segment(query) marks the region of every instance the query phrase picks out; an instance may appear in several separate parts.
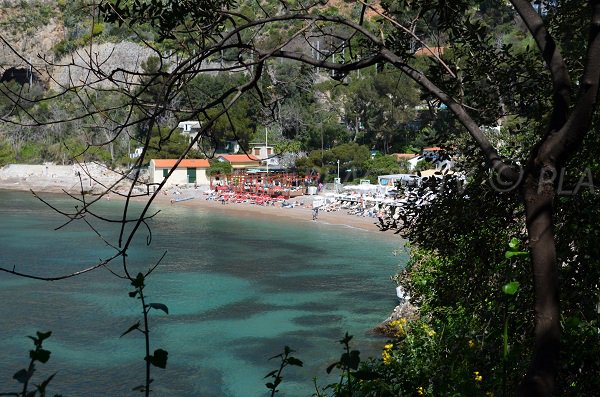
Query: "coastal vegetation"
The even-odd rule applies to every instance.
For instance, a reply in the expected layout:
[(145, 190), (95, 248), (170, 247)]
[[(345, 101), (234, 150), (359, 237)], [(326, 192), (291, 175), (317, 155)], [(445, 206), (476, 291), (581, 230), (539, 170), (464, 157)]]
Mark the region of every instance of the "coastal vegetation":
[[(0, 162), (93, 160), (126, 165), (130, 145), (143, 147), (144, 153), (132, 165), (142, 166), (153, 156), (205, 156), (231, 138), (244, 146), (270, 128), (278, 148), (289, 144), (308, 153), (296, 166), (319, 169), (322, 175), (335, 176), (338, 164), (352, 176), (402, 171), (389, 155), (436, 143), (456, 161), (456, 170), (421, 186), (421, 197), (434, 193), (427, 207), (408, 201), (402, 215), (404, 237), (410, 242), (411, 260), (404, 272), (394, 277), (418, 307), (419, 317), (389, 323), (391, 340), (384, 345), (381, 358), (361, 362), (348, 334), (342, 339), (343, 355), (328, 371), (338, 368), (342, 374), (339, 383), (316, 389), (316, 396), (475, 396), (509, 396), (593, 395), (598, 388), (599, 359), (598, 324), (600, 257), (597, 246), (598, 198), (593, 186), (598, 170), (597, 97), (600, 78), (600, 3), (596, 1), (427, 1), (415, 0), (314, 2), (244, 1), (185, 2), (123, 1), (101, 1), (99, 19), (91, 18), (89, 33), (59, 47), (61, 54), (114, 30), (122, 37), (132, 37), (157, 52), (125, 80), (103, 71), (99, 63), (86, 66), (112, 88), (102, 88), (86, 83), (63, 88), (59, 95), (40, 84), (3, 83), (0, 101)], [(148, 217), (146, 208), (127, 239), (124, 225), (115, 258), (123, 259), (124, 276), (138, 289), (140, 277), (128, 272), (126, 253), (133, 235)], [(165, 367), (166, 351), (151, 353), (147, 342), (144, 392), (150, 395), (151, 367)], [(272, 394), (285, 387), (280, 374), (284, 367), (302, 364), (285, 349), (280, 370), (267, 375), (275, 380), (267, 385)], [(177, 122), (191, 119), (201, 121), (201, 133), (187, 142), (177, 132)], [(149, 339), (148, 309), (143, 302), (144, 322), (139, 328)], [(371, 158), (371, 149), (384, 154)]]

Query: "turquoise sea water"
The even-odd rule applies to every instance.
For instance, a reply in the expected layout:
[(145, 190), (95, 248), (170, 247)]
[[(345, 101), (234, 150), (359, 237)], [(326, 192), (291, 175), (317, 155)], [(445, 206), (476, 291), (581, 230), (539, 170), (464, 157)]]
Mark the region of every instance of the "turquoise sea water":
[[(152, 222), (152, 245), (144, 248), (147, 232), (141, 231), (130, 257), (134, 272), (147, 269), (167, 250), (167, 256), (147, 282), (148, 301), (167, 304), (170, 315), (154, 310), (151, 315), (152, 350), (162, 348), (169, 352), (168, 368), (153, 370), (155, 396), (242, 397), (267, 396), (264, 376), (279, 365), (268, 358), (281, 352), (286, 344), (296, 350), (295, 356), (304, 361), (304, 367), (286, 369), (280, 395), (292, 397), (311, 396), (313, 376), (322, 386), (336, 379), (326, 375), (325, 368), (340, 357), (341, 345), (337, 342), (347, 332), (354, 335), (353, 346), (361, 350), (361, 357), (378, 354), (385, 340), (372, 336), (369, 330), (386, 317), (395, 305), (394, 286), (389, 279), (403, 264), (406, 258), (392, 255), (402, 243), (391, 236), (308, 221), (303, 222), (209, 213), (205, 208), (166, 207)], [(141, 318), (137, 300), (128, 297), (129, 283), (101, 270), (54, 283), (28, 280), (0, 272), (0, 392), (18, 390), (12, 375), (27, 364), (31, 341), (25, 337), (39, 331), (53, 330), (53, 335), (45, 345), (53, 353), (48, 364), (38, 366), (39, 378), (57, 371), (49, 392), (73, 396), (117, 396), (140, 395), (130, 390), (143, 382), (143, 337), (135, 332), (120, 338), (120, 334)], [(112, 254), (111, 249), (81, 222), (55, 231), (65, 220), (27, 194), (0, 191), (0, 266), (51, 277), (84, 268)], [(99, 211), (106, 215), (118, 213), (120, 202), (102, 202)], [(63, 196), (46, 196), (62, 209), (72, 208), (74, 204)], [(116, 230), (97, 221), (91, 221), (108, 238), (116, 238)]]

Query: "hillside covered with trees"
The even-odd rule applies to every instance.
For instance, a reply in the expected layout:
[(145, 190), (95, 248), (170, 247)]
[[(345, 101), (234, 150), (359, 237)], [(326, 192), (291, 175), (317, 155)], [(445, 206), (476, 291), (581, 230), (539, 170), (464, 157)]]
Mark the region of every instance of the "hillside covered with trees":
[[(244, 146), (269, 131), (269, 139), (282, 151), (307, 152), (300, 165), (330, 169), (341, 157), (348, 166), (383, 171), (387, 160), (369, 160), (371, 149), (384, 154), (416, 150), (431, 142), (439, 145), (456, 160), (456, 173), (443, 175), (422, 186), (415, 200), (408, 199), (402, 215), (402, 235), (410, 242), (411, 260), (405, 271), (395, 277), (419, 309), (418, 316), (388, 324), (390, 338), (380, 358), (361, 363), (347, 335), (341, 342), (347, 350), (333, 366), (342, 373), (339, 382), (315, 393), (319, 396), (593, 396), (599, 388), (600, 355), (598, 334), (600, 262), (597, 240), (600, 214), (595, 184), (598, 173), (598, 89), (600, 81), (600, 1), (461, 0), (457, 1), (406, 0), (358, 1), (184, 1), (106, 0), (59, 4), (54, 17), (64, 19), (64, 38), (53, 47), (54, 57), (70, 59), (63, 67), (87, 71), (87, 77), (58, 82), (37, 67), (38, 75), (20, 82), (3, 77), (0, 111), (0, 165), (12, 161), (71, 161), (75, 157), (118, 165), (127, 164), (130, 147), (144, 147), (144, 154), (131, 165), (141, 167), (153, 156), (203, 156), (234, 138)], [(74, 61), (73, 51), (124, 41), (152, 52), (130, 68), (106, 70), (104, 61), (89, 51), (83, 64)], [(181, 142), (176, 125), (183, 120), (200, 120), (201, 133), (191, 142)], [(147, 352), (146, 395), (150, 394), (150, 367), (164, 368), (167, 362)], [(144, 288), (144, 275), (126, 274), (138, 293)], [(281, 368), (300, 364), (285, 349)], [(276, 370), (269, 391), (286, 388)], [(427, 205), (420, 205), (419, 198), (434, 197)], [(45, 3), (29, 2), (32, 7), (46, 7)], [(122, 259), (127, 269), (125, 242)], [(145, 211), (136, 225), (144, 224)]]
[[(180, 59), (193, 51), (172, 39), (165, 38), (150, 24), (143, 24), (133, 32), (118, 23), (103, 20), (91, 1), (51, 2), (33, 0), (4, 8), (1, 32), (13, 46), (4, 45), (3, 81), (0, 111), (5, 121), (0, 127), (0, 164), (53, 162), (67, 165), (76, 157), (113, 166), (124, 166), (130, 163), (129, 153), (139, 146), (146, 131), (143, 123), (132, 123), (125, 134), (115, 137), (111, 132), (117, 124), (125, 124), (129, 115), (124, 108), (107, 114), (100, 111), (123, 100), (109, 90), (95, 90), (93, 98), (84, 98), (73, 89), (50, 103), (39, 99), (57, 94), (83, 74), (77, 70), (86, 68), (78, 59), (85, 58), (89, 46), (103, 55), (110, 45), (128, 46), (129, 51), (123, 54), (116, 52), (110, 53), (101, 67), (107, 71), (112, 67), (135, 67), (138, 73), (152, 74), (162, 70), (172, 70)], [(228, 141), (238, 140), (246, 150), (249, 142), (264, 140), (264, 130), (269, 129), (268, 139), (282, 151), (329, 153), (336, 145), (357, 144), (382, 155), (400, 152), (417, 152), (429, 143), (428, 138), (436, 128), (432, 120), (440, 110), (420, 97), (415, 84), (395, 70), (373, 67), (348, 76), (343, 82), (336, 80), (329, 71), (286, 61), (270, 63), (260, 85), (267, 89), (268, 99), (249, 95), (236, 103), (229, 113), (230, 120), (219, 119), (211, 129), (211, 138), (202, 153), (190, 153), (189, 156), (210, 157), (211, 149), (224, 150)], [(164, 132), (153, 129), (152, 157), (175, 157), (182, 149), (176, 142), (183, 142), (177, 131), (170, 132), (179, 121), (188, 119), (184, 109), (203, 106), (213, 100), (215, 94), (233, 87), (248, 77), (244, 71), (226, 70), (202, 74), (190, 80), (185, 89), (170, 101), (170, 111), (162, 117)], [(279, 9), (278, 2), (248, 2), (239, 4), (239, 10), (248, 14)], [(32, 45), (29, 35), (36, 29), (51, 22), (55, 35), (47, 35), (45, 47)], [(360, 7), (346, 2), (333, 2), (323, 11), (332, 15), (356, 14)], [(260, 36), (265, 45), (286, 35), (289, 26), (276, 24)], [(209, 67), (232, 64), (233, 51), (224, 49), (207, 60)], [(157, 79), (139, 97), (151, 104), (160, 93), (161, 85)], [(147, 39), (165, 59), (161, 59), (142, 46)], [(315, 52), (314, 43), (298, 43), (304, 52)], [(347, 166), (357, 169), (368, 168), (367, 156), (358, 163)], [(329, 51), (326, 40), (319, 38), (320, 51)], [(25, 65), (18, 54), (26, 54), (33, 66)], [(318, 166), (313, 162), (305, 160), (304, 165)], [(142, 119), (142, 115), (136, 111), (133, 118)], [(388, 172), (399, 171), (399, 167), (392, 167)], [(30, 115), (32, 122), (21, 122)], [(60, 65), (70, 65), (68, 72)], [(169, 134), (169, 143), (163, 138)], [(132, 66), (132, 58), (138, 63)]]

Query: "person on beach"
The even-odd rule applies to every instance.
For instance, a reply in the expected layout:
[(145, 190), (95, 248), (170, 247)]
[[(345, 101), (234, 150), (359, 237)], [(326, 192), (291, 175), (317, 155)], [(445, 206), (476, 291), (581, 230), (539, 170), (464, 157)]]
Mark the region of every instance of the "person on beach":
[(319, 207), (314, 207), (312, 211), (312, 220), (315, 221), (317, 220), (318, 215)]

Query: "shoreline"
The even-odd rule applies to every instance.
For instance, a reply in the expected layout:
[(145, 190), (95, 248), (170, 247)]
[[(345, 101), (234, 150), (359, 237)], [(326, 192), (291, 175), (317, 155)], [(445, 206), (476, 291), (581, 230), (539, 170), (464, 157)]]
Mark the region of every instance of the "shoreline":
[[(401, 244), (402, 239), (390, 231), (385, 232), (381, 231), (377, 224), (377, 218), (349, 215), (346, 210), (330, 211), (319, 211), (317, 221), (312, 221), (312, 215), (311, 204), (314, 196), (307, 195), (295, 197), (289, 201), (294, 202), (304, 202), (304, 205), (298, 205), (293, 208), (283, 208), (279, 202), (274, 206), (266, 206), (248, 203), (229, 203), (223, 204), (215, 200), (207, 200), (207, 195), (200, 189), (187, 188), (189, 189), (180, 189), (181, 195), (175, 195), (168, 193), (159, 193), (154, 200), (153, 204), (165, 210), (170, 207), (200, 208), (223, 214), (233, 214), (246, 216), (267, 217), (275, 219), (297, 222), (307, 222), (359, 230), (378, 235), (378, 238), (395, 239)], [(37, 183), (19, 181), (11, 179), (0, 180), (0, 190), (41, 194), (57, 194), (67, 197), (67, 192), (76, 196), (82, 193), (73, 189), (73, 184), (69, 183), (68, 186), (57, 184), (49, 184), (44, 181)], [(124, 197), (113, 193), (101, 200), (125, 201)], [(131, 201), (141, 203), (147, 202), (150, 196), (131, 197)], [(193, 197), (184, 201), (172, 202), (171, 199)], [(87, 193), (97, 198), (99, 196), (93, 193)]]
[(154, 203), (162, 207), (167, 206), (175, 206), (191, 208), (201, 208), (224, 214), (241, 214), (261, 216), (267, 216), (271, 218), (291, 220), (298, 222), (306, 222), (344, 227), (363, 231), (372, 232), (383, 235), (393, 235), (393, 233), (385, 233), (380, 231), (376, 224), (376, 218), (361, 217), (347, 214), (343, 210), (334, 212), (330, 212), (320, 211), (316, 221), (312, 221), (312, 211), (310, 205), (312, 198), (309, 196), (300, 196), (293, 200), (304, 200), (305, 205), (292, 208), (283, 208), (280, 203), (273, 206), (265, 206), (248, 203), (230, 203), (222, 204), (215, 200), (208, 200), (204, 197), (198, 197), (185, 201), (170, 203), (170, 197), (158, 196)]

